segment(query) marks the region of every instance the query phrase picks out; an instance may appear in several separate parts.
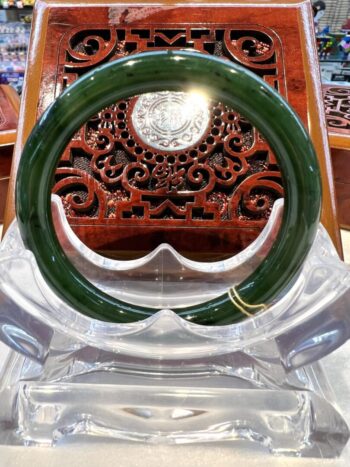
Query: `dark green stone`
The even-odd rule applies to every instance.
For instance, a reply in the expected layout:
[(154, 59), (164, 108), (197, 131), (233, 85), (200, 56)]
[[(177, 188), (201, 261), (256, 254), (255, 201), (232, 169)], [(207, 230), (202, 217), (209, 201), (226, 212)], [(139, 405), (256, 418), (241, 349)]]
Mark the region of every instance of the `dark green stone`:
[[(142, 93), (164, 90), (182, 90), (198, 88), (235, 109), (249, 120), (266, 138), (280, 165), (286, 197), (283, 216), (283, 223), (276, 241), (268, 255), (258, 268), (236, 288), (243, 300), (251, 304), (271, 304), (297, 276), (314, 240), (319, 220), (321, 199), (321, 185), (318, 163), (313, 146), (307, 133), (299, 119), (283, 98), (263, 81), (250, 72), (235, 64), (210, 56), (193, 52), (161, 51), (136, 55), (104, 65), (85, 75), (66, 90), (45, 112), (33, 130), (24, 148), (18, 172), (16, 190), (16, 203), (17, 217), (22, 237), (27, 248), (34, 253), (40, 270), (48, 285), (67, 303), (84, 314), (96, 319), (115, 322), (132, 322), (146, 318), (157, 312), (154, 308), (134, 306), (107, 295), (95, 287), (74, 268), (60, 246), (53, 227), (50, 202), (55, 170), (62, 153), (76, 131), (92, 116), (115, 101)], [(219, 325), (230, 324), (245, 318), (226, 293), (220, 297), (198, 305), (174, 310), (178, 315), (192, 322), (208, 325)]]

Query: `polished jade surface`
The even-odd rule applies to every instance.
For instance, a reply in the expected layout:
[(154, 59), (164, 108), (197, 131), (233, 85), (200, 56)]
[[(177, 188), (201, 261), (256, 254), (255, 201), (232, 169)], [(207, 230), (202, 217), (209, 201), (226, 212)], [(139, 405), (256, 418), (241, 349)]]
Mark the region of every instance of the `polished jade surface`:
[(83, 314), (100, 320), (125, 323), (144, 319), (156, 313), (158, 309), (132, 305), (107, 295), (93, 285), (75, 269), (68, 259), (57, 238), (53, 225), (50, 200), (56, 166), (67, 144), (76, 131), (92, 116), (115, 101), (142, 93), (165, 90), (180, 91), (195, 88), (235, 109), (249, 120), (267, 140), (276, 157), (282, 172), (285, 200), (283, 222), (276, 241), (265, 259), (249, 277), (227, 293), (204, 303), (174, 310), (180, 316), (195, 323), (207, 325), (220, 325), (231, 324), (266, 308), (277, 299), (297, 276), (314, 240), (320, 215), (321, 195), (320, 174), (316, 155), (308, 134), (299, 119), (283, 98), (267, 84), (251, 72), (233, 63), (214, 57), (194, 52), (176, 51), (159, 51), (135, 55), (104, 65), (85, 75), (66, 89), (46, 111), (33, 130), (24, 148), (19, 167), (16, 186), (16, 211), (22, 237), (26, 247), (34, 253), (40, 270), (47, 283), (61, 299)]

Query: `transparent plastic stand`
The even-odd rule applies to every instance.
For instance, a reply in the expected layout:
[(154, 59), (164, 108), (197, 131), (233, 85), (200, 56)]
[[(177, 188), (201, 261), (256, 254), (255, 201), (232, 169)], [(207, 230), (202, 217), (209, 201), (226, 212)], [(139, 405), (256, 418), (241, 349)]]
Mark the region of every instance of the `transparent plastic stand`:
[(0, 247), (0, 339), (12, 349), (0, 375), (0, 442), (9, 444), (52, 445), (72, 438), (86, 443), (92, 437), (162, 443), (229, 442), (244, 441), (248, 448), (258, 445), (272, 453), (296, 456), (334, 457), (340, 454), (349, 437), (349, 430), (336, 406), (328, 383), (319, 360), (344, 343), (350, 336), (350, 268), (340, 260), (324, 228), (320, 225), (314, 245), (296, 281), (269, 310), (234, 325), (214, 327), (200, 326), (179, 318), (173, 310), (186, 304), (198, 303), (220, 294), (249, 274), (266, 255), (274, 241), (281, 221), (283, 201), (276, 202), (268, 224), (258, 239), (239, 255), (218, 263), (198, 263), (184, 258), (168, 245), (161, 245), (146, 257), (131, 261), (116, 261), (100, 257), (81, 243), (67, 224), (59, 198), (53, 197), (52, 210), (59, 238), (72, 261), (91, 281), (110, 294), (129, 302), (145, 304), (163, 309), (147, 320), (130, 324), (105, 323), (88, 318), (63, 303), (46, 284), (39, 271), (32, 253), (24, 248), (15, 221), (9, 229)]

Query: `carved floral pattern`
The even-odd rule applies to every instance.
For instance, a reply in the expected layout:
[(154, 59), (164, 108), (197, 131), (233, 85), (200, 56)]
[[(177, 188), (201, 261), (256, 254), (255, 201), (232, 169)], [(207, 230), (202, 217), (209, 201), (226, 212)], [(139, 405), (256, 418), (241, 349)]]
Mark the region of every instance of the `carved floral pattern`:
[(327, 124), (330, 130), (336, 131), (343, 130), (348, 131), (350, 128), (350, 86), (324, 86), (324, 98), (326, 113)]
[[(107, 223), (134, 223), (160, 225), (171, 218), (176, 226), (186, 221), (186, 225), (216, 225), (262, 226), (266, 222), (275, 199), (283, 195), (281, 177), (273, 154), (264, 139), (249, 122), (232, 109), (219, 102), (210, 102), (210, 122), (201, 139), (186, 149), (167, 151), (148, 146), (138, 135), (133, 125), (131, 116), (138, 96), (115, 103), (97, 114), (75, 135), (62, 158), (56, 177), (54, 191), (62, 197), (67, 216), (74, 222), (88, 218)], [(219, 56), (237, 62), (256, 73), (285, 95), (282, 54), (278, 37), (271, 31), (259, 27), (219, 28), (209, 27), (197, 28), (186, 27), (94, 28), (77, 28), (65, 36), (61, 46), (60, 55), (62, 73), (58, 77), (58, 92), (96, 65), (147, 50), (192, 48), (201, 52)]]

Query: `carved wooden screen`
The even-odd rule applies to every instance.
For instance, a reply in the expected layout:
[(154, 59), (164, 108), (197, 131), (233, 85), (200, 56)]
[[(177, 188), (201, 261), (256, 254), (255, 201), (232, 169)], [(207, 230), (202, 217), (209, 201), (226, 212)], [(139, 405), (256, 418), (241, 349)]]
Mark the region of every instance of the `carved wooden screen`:
[[(92, 248), (118, 257), (134, 257), (151, 250), (162, 242), (167, 242), (188, 256), (212, 259), (231, 255), (245, 247), (256, 238), (266, 223), (275, 200), (283, 195), (281, 179), (275, 159), (264, 139), (248, 121), (220, 102), (210, 102), (210, 118), (199, 140), (182, 150), (166, 151), (169, 141), (158, 141), (158, 146), (147, 144), (135, 127), (135, 105), (141, 116), (149, 104), (136, 97), (115, 103), (92, 118), (71, 141), (58, 167), (53, 191), (61, 196), (69, 223), (81, 239)], [(253, 71), (286, 97), (292, 96), (292, 103), (306, 123), (307, 119), (305, 87), (301, 56), (289, 58), (288, 70), (289, 82), (286, 77), (286, 59), (283, 43), (288, 38), (291, 53), (300, 50), (298, 23), (286, 30), (283, 19), (276, 10), (233, 7), (169, 8), (83, 8), (51, 9), (47, 35), (38, 116), (55, 96), (86, 72), (103, 63), (148, 50), (173, 49), (192, 49), (234, 61)], [(158, 112), (158, 128), (169, 124), (164, 113)], [(181, 107), (181, 95), (175, 104)], [(275, 31), (270, 25), (275, 25), (280, 32)], [(158, 103), (161, 109), (162, 95)]]
[(350, 126), (350, 86), (339, 86), (329, 85), (323, 87), (324, 93), (324, 98), (326, 113), (327, 125), (330, 132), (347, 135), (349, 134)]
[(332, 154), (332, 162), (334, 173), (334, 178), (338, 207), (338, 217), (340, 225), (346, 229), (350, 229), (350, 132), (350, 86), (344, 85), (324, 85), (323, 89), (327, 123)]

